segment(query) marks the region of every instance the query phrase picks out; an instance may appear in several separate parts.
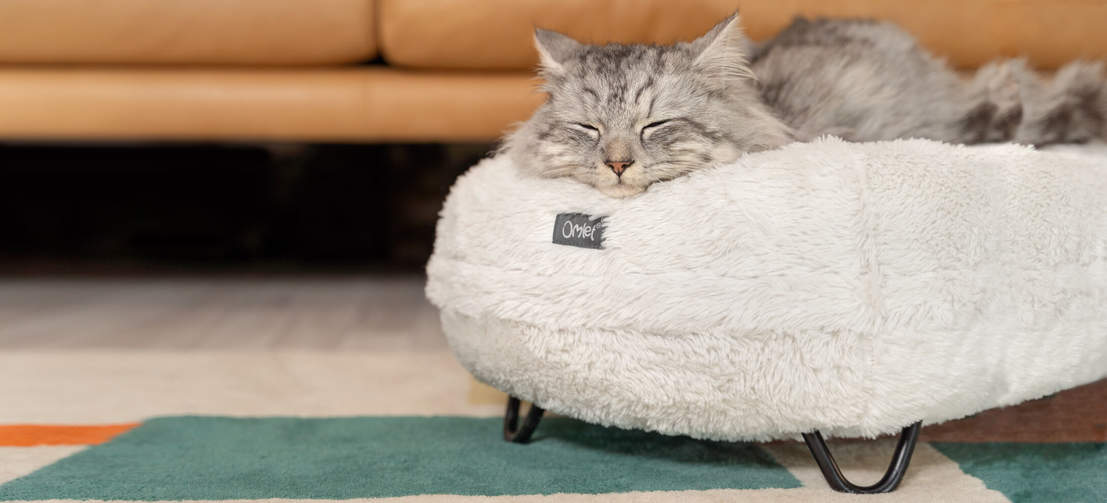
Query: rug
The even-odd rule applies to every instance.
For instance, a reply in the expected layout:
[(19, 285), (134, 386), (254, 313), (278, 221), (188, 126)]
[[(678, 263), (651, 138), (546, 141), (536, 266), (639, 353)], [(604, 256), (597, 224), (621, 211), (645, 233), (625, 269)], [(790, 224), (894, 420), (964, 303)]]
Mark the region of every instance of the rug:
[[(1107, 445), (1101, 442), (1043, 443), (921, 442), (899, 491), (870, 498), (830, 492), (802, 443), (780, 442), (765, 444), (712, 442), (601, 427), (562, 417), (544, 419), (530, 445), (509, 444), (501, 440), (502, 396), (476, 385), (447, 353), (406, 351), (345, 354), (318, 352), (222, 352), (86, 351), (0, 354), (0, 501), (184, 501), (337, 500), (401, 502), (490, 501), (596, 502), (619, 501), (915, 501), (972, 502), (1103, 501), (1107, 490)], [(859, 483), (877, 479), (888, 461), (894, 439), (831, 442), (845, 472)]]

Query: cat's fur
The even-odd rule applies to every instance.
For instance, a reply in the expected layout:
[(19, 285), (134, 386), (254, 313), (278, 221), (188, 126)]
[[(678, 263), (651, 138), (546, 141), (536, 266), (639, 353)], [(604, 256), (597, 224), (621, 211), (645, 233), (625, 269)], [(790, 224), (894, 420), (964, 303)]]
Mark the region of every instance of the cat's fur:
[(677, 177), (702, 167), (730, 162), (742, 153), (768, 149), (829, 134), (856, 141), (914, 137), (961, 143), (1013, 141), (1038, 145), (1107, 139), (1107, 89), (1101, 64), (1073, 62), (1047, 81), (1028, 69), (1020, 59), (988, 64), (966, 81), (919, 46), (912, 37), (890, 23), (861, 20), (797, 20), (775, 38), (757, 47), (743, 35), (736, 13), (695, 41), (666, 46), (609, 44), (603, 46), (585, 45), (552, 31), (537, 30), (535, 37), (548, 101), (503, 142), (503, 150), (522, 168), (546, 177), (571, 177), (617, 198), (637, 194), (653, 183)]

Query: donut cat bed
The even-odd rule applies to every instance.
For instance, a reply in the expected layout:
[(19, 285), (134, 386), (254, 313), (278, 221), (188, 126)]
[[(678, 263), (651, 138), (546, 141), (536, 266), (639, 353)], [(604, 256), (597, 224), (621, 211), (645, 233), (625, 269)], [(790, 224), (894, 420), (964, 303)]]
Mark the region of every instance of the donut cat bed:
[[(1035, 150), (1013, 145), (962, 147), (921, 140), (853, 144), (828, 138), (743, 157), (736, 162), (656, 185), (638, 197), (614, 200), (576, 181), (528, 178), (502, 157), (485, 160), (458, 179), (442, 211), (433, 255), (427, 267), (427, 297), (440, 309), (443, 330), (459, 360), (478, 379), (537, 406), (593, 423), (719, 440), (767, 440), (805, 435), (819, 459), (817, 431), (839, 436), (877, 436), (920, 422), (935, 423), (1038, 397), (1107, 376), (1107, 156)], [(905, 469), (918, 425), (906, 430), (896, 455)], [(826, 452), (819, 460), (829, 481), (837, 470)], [(523, 427), (534, 429), (540, 410)]]

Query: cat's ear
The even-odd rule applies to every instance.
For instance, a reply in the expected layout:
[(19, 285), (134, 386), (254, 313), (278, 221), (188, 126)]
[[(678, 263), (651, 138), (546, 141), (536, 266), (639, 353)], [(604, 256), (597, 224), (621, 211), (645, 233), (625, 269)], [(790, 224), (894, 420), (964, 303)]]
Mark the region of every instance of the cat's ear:
[(539, 53), (542, 71), (553, 74), (561, 74), (564, 69), (563, 64), (584, 45), (565, 35), (554, 31), (542, 29), (536, 29), (534, 35), (536, 49)]
[(692, 52), (695, 56), (694, 66), (709, 77), (724, 79), (751, 79), (755, 78), (748, 64), (747, 53), (750, 42), (745, 35), (740, 25), (739, 16), (736, 12), (716, 25), (704, 35), (691, 43)]

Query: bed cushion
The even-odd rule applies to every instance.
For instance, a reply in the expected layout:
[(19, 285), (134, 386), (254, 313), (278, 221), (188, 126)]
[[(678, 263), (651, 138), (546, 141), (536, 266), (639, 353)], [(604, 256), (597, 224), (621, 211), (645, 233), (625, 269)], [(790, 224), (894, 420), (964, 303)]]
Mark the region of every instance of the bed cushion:
[[(1107, 376), (1107, 197), (1107, 155), (1040, 151), (1013, 145), (962, 147), (921, 140), (852, 144), (831, 138), (746, 156), (731, 164), (656, 185), (637, 198), (613, 199), (575, 181), (526, 178), (503, 157), (483, 161), (458, 180), (443, 209), (428, 270), (427, 297), (440, 309), (444, 332), (462, 364), (480, 380), (553, 411), (600, 424), (723, 440), (769, 440), (815, 430), (838, 436), (871, 436), (892, 432), (918, 420), (935, 423), (1034, 398)], [(555, 244), (567, 218), (580, 227)], [(599, 249), (580, 240), (599, 237)]]

